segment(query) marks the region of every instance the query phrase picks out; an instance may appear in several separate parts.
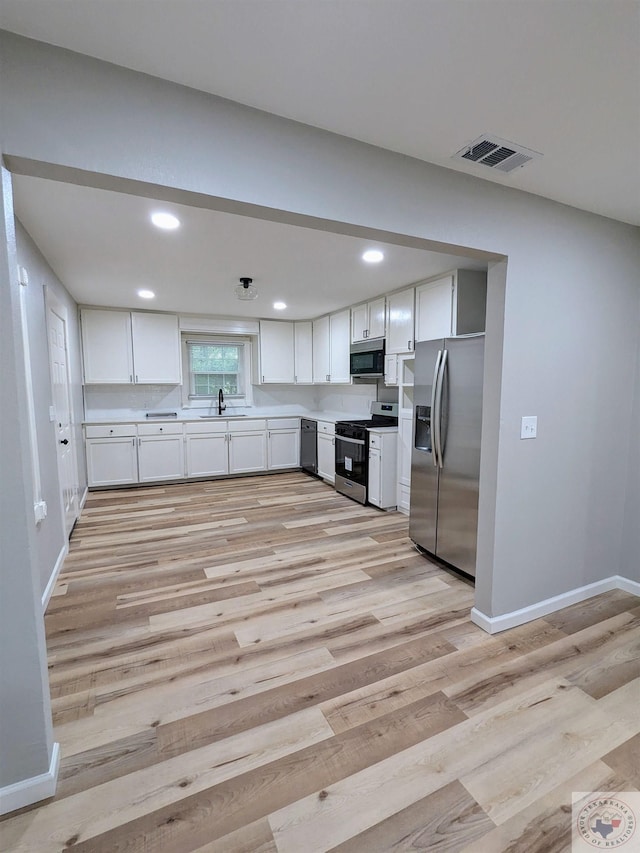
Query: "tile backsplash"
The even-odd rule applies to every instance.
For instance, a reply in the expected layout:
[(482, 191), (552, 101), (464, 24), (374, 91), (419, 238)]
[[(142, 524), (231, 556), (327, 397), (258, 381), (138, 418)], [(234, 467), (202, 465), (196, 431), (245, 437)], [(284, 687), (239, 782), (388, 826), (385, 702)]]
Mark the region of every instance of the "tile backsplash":
[[(276, 386), (253, 386), (253, 409), (276, 409), (285, 414), (312, 410), (339, 411), (367, 416), (370, 402), (377, 399), (377, 387), (374, 383), (348, 386)], [(182, 411), (182, 386), (168, 385), (93, 385), (84, 387), (85, 413), (88, 420), (119, 417), (135, 417), (145, 412), (164, 411)], [(228, 401), (228, 410), (233, 409), (233, 403)]]

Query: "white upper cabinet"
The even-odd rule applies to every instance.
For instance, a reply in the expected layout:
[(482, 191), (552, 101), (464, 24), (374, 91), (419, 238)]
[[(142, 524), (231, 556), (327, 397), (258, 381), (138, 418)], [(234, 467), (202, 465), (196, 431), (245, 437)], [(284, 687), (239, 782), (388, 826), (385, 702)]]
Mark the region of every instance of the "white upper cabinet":
[(330, 336), (330, 383), (350, 383), (350, 309), (329, 316)]
[(390, 354), (412, 352), (414, 348), (414, 310), (415, 288), (405, 290), (390, 294), (387, 297), (386, 352)]
[(82, 309), (81, 314), (83, 360), (84, 366), (84, 383), (130, 383), (134, 382), (133, 371), (131, 321), (129, 312), (88, 309)]
[(312, 321), (301, 321), (294, 323), (294, 350), (295, 384), (310, 384), (313, 382), (312, 339)]
[(293, 322), (261, 320), (260, 325), (259, 346), (260, 380), (262, 384), (274, 383), (291, 384), (295, 383), (294, 356), (294, 326)]
[(81, 316), (84, 371), (85, 384), (120, 383), (175, 384), (181, 383), (180, 356), (180, 341), (177, 316), (169, 314), (137, 313), (99, 309), (82, 309)]
[(351, 341), (354, 343), (373, 338), (380, 338), (385, 336), (385, 313), (386, 301), (384, 296), (374, 301), (355, 306), (351, 311)]
[(416, 314), (415, 335), (416, 341), (432, 340), (445, 337), (483, 332), (485, 328), (486, 302), (486, 275), (485, 271), (467, 270), (459, 270), (438, 279), (426, 282), (416, 287)]
[(345, 310), (313, 321), (313, 383), (350, 383), (350, 309)]
[(312, 326), (312, 334), (313, 338), (312, 351), (313, 379), (313, 383), (326, 383), (330, 382), (330, 336), (329, 317), (325, 316), (313, 321)]
[(452, 324), (452, 313), (454, 282), (453, 275), (448, 275), (437, 280), (416, 287), (416, 316), (415, 333), (416, 341), (424, 341), (447, 337), (453, 335)]
[(133, 350), (134, 379), (136, 383), (159, 384), (181, 384), (180, 346), (180, 336), (177, 316), (168, 314), (138, 313), (131, 313)]

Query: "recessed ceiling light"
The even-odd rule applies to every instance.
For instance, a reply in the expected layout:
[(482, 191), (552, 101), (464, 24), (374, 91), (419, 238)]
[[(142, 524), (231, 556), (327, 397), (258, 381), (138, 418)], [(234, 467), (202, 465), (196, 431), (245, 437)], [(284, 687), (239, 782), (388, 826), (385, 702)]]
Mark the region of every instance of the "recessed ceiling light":
[(273, 305), (274, 309), (279, 310), (283, 310), (287, 307), (286, 303), (281, 301), (278, 301), (273, 303)]
[(145, 299), (151, 299), (155, 297), (155, 293), (153, 291), (146, 289), (142, 289), (137, 291), (137, 295), (142, 298)]
[(179, 227), (180, 223), (179, 219), (172, 214), (165, 212), (157, 212), (151, 215), (151, 222), (157, 227), (166, 230), (173, 230)]
[(363, 260), (369, 263), (378, 263), (383, 260), (384, 256), (383, 252), (377, 249), (372, 249), (364, 252), (362, 256)]

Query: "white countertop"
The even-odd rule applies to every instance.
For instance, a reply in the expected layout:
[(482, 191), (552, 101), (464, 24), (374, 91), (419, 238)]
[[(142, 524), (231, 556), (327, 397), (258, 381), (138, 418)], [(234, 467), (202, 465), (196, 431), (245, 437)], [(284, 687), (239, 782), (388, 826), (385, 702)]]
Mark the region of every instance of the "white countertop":
[(202, 417), (194, 411), (177, 411), (177, 417), (146, 417), (146, 412), (141, 412), (108, 416), (92, 416), (85, 419), (83, 423), (87, 425), (100, 424), (130, 424), (134, 423), (191, 422), (232, 419), (240, 417), (244, 419), (289, 418), (298, 418), (303, 417), (318, 421), (325, 421), (334, 423), (339, 420), (360, 419), (366, 419), (368, 415), (363, 413), (325, 411), (283, 411), (274, 407), (269, 409), (250, 408), (239, 410), (234, 415), (234, 410), (229, 408), (220, 415)]

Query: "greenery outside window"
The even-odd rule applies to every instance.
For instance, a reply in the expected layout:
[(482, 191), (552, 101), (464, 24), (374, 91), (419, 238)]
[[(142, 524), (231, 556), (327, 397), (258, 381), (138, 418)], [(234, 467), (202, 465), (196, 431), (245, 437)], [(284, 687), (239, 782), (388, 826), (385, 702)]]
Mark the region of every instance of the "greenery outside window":
[(216, 400), (221, 388), (226, 400), (234, 400), (241, 404), (245, 402), (247, 394), (246, 371), (247, 353), (247, 342), (243, 340), (218, 339), (210, 337), (200, 337), (191, 335), (184, 340), (185, 369), (184, 384), (189, 403), (197, 405), (204, 403), (208, 405)]

